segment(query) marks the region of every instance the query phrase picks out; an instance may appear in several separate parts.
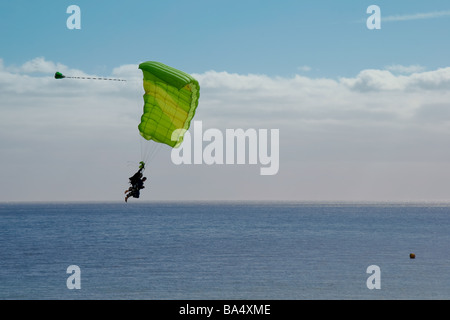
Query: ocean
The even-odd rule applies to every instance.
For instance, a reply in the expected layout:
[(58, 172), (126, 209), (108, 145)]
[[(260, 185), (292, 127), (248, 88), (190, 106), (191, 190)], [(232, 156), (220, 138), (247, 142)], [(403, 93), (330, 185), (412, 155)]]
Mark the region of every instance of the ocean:
[[(182, 300), (225, 299), (242, 300), (377, 299), (450, 299), (450, 205), (435, 203), (346, 203), (194, 202), (156, 203), (131, 201), (127, 203), (0, 203), (0, 299), (68, 299), (117, 299)], [(415, 259), (410, 259), (410, 253), (415, 253)], [(67, 269), (75, 265), (79, 270)]]

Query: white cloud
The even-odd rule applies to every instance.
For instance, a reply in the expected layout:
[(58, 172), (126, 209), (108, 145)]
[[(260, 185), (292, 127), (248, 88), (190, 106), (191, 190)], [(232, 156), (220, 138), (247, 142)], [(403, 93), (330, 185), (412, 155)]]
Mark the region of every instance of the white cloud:
[(416, 72), (410, 75), (395, 75), (386, 70), (378, 70), (370, 69), (361, 71), (355, 78), (342, 78), (341, 82), (353, 90), (364, 92), (373, 91), (407, 90), (407, 91), (424, 89), (422, 90), (444, 90), (446, 93), (450, 87), (450, 67), (442, 68), (432, 71), (424, 72)]
[(398, 15), (394, 15), (383, 17), (382, 16), (382, 21), (385, 22), (407, 21), (414, 20), (427, 19), (431, 19), (443, 17), (450, 16), (450, 11), (433, 11), (435, 12), (421, 13), (410, 14)]
[[(0, 94), (2, 98), (0, 102), (0, 148), (2, 155), (0, 174), (4, 183), (0, 200), (28, 199), (33, 200), (45, 199), (62, 200), (72, 199), (72, 192), (85, 199), (95, 199), (94, 192), (98, 188), (97, 195), (101, 197), (103, 184), (114, 176), (105, 169), (125, 157), (128, 144), (137, 143), (137, 129), (134, 120), (139, 118), (142, 106), (142, 88), (135, 88), (126, 82), (94, 81), (67, 79), (56, 80), (53, 76), (56, 67), (73, 74), (70, 68), (39, 58), (31, 61), (18, 68), (3, 67), (0, 71)], [(93, 178), (97, 174), (99, 178)]]
[(129, 65), (124, 65), (114, 68), (112, 72), (112, 75), (128, 80), (128, 81), (133, 80), (137, 80), (142, 79), (142, 72), (138, 67), (137, 65), (131, 64), (127, 64)]
[(406, 66), (395, 64), (397, 65), (391, 65), (384, 67), (388, 70), (394, 73), (409, 74), (414, 73), (423, 72), (427, 69), (425, 67), (418, 65), (414, 65)]
[(313, 69), (309, 66), (305, 65), (303, 66), (301, 66), (297, 68), (298, 70), (304, 72), (308, 72), (312, 70)]
[[(418, 175), (414, 168), (425, 167), (430, 163), (444, 163), (450, 161), (450, 150), (447, 146), (450, 135), (449, 103), (450, 97), (450, 68), (422, 72), (418, 69), (413, 73), (393, 74), (394, 69), (401, 73), (399, 66), (386, 70), (363, 70), (353, 77), (337, 79), (305, 77), (299, 75), (289, 78), (252, 74), (246, 75), (212, 71), (194, 75), (201, 84), (201, 98), (195, 119), (203, 122), (204, 129), (214, 127), (220, 129), (231, 128), (280, 129), (280, 170), (277, 176), (263, 180), (258, 173), (259, 167), (208, 166), (178, 167), (170, 163), (168, 149), (162, 152), (161, 158), (150, 167), (152, 182), (159, 185), (147, 195), (155, 198), (196, 199), (203, 197), (226, 199), (233, 198), (236, 184), (245, 183), (255, 189), (254, 196), (281, 199), (287, 195), (296, 200), (296, 193), (288, 190), (303, 190), (305, 195), (312, 195), (308, 188), (313, 184), (316, 198), (331, 198), (335, 195), (351, 195), (355, 187), (334, 179), (348, 177), (349, 181), (362, 181), (370, 178), (374, 188), (383, 188), (382, 181), (366, 172), (372, 168), (386, 178), (405, 162), (422, 164), (406, 166), (402, 175), (410, 175), (409, 182)], [(135, 168), (134, 163), (139, 161), (141, 139), (137, 130), (143, 103), (142, 75), (136, 64), (120, 66), (111, 71), (114, 76), (128, 78), (128, 82), (90, 81), (64, 79), (55, 81), (52, 68), (63, 66), (40, 58), (32, 60), (14, 71), (0, 63), (0, 148), (2, 155), (0, 170), (1, 181), (0, 200), (42, 199), (83, 200), (120, 199), (127, 177)], [(218, 189), (207, 187), (220, 180), (222, 186)], [(174, 195), (172, 191), (174, 183), (183, 194)], [(321, 185), (338, 186), (342, 189), (324, 188), (321, 194)], [(433, 185), (429, 183), (430, 190), (438, 189), (444, 182)], [(399, 188), (406, 186), (399, 178), (394, 185)], [(34, 74), (46, 71), (48, 76)], [(333, 168), (341, 168), (339, 172), (333, 172)], [(179, 178), (192, 175), (192, 179)], [(374, 167), (373, 163), (384, 163)]]
[(66, 65), (46, 60), (44, 57), (38, 57), (26, 62), (20, 66), (9, 66), (5, 68), (3, 65), (3, 60), (0, 66), (0, 70), (3, 70), (15, 74), (20, 74), (24, 75), (26, 74), (31, 75), (42, 74), (46, 74), (53, 75), (57, 71), (72, 76), (87, 76), (87, 74), (79, 70), (67, 67)]
[(68, 67), (59, 63), (54, 63), (50, 61), (46, 61), (43, 57), (39, 57), (34, 59), (23, 64), (20, 69), (23, 73), (49, 73), (53, 73), (58, 70), (63, 71), (69, 70), (68, 69)]
[(342, 78), (341, 81), (343, 84), (354, 90), (362, 92), (375, 91), (398, 90), (404, 90), (407, 84), (408, 78), (404, 76), (394, 76), (391, 72), (386, 70), (382, 70), (368, 69), (360, 72), (356, 78)]

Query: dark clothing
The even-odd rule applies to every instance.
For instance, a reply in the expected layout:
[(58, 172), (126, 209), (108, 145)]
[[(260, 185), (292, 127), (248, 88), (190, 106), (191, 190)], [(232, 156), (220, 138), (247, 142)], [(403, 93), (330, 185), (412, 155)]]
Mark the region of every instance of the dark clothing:
[(134, 189), (130, 192), (130, 196), (135, 197), (133, 198), (138, 198), (140, 197), (140, 193), (139, 189)]
[(129, 178), (131, 186), (128, 190), (125, 191), (125, 193), (129, 192), (128, 193), (125, 198), (126, 203), (129, 197), (139, 198), (140, 196), (140, 190), (144, 188), (144, 182), (146, 179), (146, 177), (143, 177), (142, 170), (145, 168), (141, 167), (133, 176)]
[(133, 176), (129, 178), (131, 185), (134, 185), (139, 182), (142, 178), (142, 172), (143, 168), (142, 168), (138, 170)]

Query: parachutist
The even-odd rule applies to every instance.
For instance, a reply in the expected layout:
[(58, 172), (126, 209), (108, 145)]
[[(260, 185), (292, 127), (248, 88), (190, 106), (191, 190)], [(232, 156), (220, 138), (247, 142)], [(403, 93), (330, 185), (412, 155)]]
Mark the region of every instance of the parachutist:
[[(200, 86), (197, 80), (190, 75), (182, 71), (156, 61), (149, 61), (138, 64), (143, 73), (144, 103), (143, 113), (141, 117), (141, 121), (138, 127), (140, 135), (147, 141), (152, 140), (156, 143), (164, 144), (174, 148), (179, 147), (183, 141), (183, 135), (189, 128), (199, 102), (200, 92)], [(139, 192), (143, 187), (144, 179), (141, 174), (146, 164), (142, 160), (139, 164), (139, 170), (134, 176), (130, 178), (131, 187), (126, 192), (125, 202), (130, 197), (139, 198)], [(143, 151), (141, 146), (141, 151), (142, 159), (147, 160), (150, 155)], [(59, 72), (54, 78), (60, 79), (64, 76)], [(172, 139), (174, 130), (177, 134), (175, 140)], [(64, 78), (76, 78), (67, 76)], [(76, 77), (83, 79), (88, 77)]]
[(144, 177), (138, 179), (135, 184), (134, 184), (128, 189), (124, 192), (127, 193), (128, 191), (128, 193), (125, 198), (125, 201), (126, 203), (129, 197), (139, 198), (140, 196), (140, 190), (144, 188), (145, 188), (144, 183), (146, 181), (146, 177)]
[(127, 194), (125, 198), (126, 203), (129, 197), (139, 198), (140, 196), (140, 190), (144, 188), (145, 188), (144, 183), (147, 179), (146, 177), (143, 177), (142, 171), (144, 170), (145, 166), (144, 162), (140, 162), (139, 170), (131, 177), (129, 178), (131, 186), (131, 187), (124, 192)]

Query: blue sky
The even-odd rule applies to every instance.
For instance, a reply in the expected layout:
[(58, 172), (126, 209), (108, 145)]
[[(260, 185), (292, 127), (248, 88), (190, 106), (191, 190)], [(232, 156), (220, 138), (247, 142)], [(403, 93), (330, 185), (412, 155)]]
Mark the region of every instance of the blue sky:
[[(204, 129), (279, 129), (279, 172), (272, 176), (260, 176), (260, 165), (174, 165), (169, 148), (162, 148), (149, 167), (150, 185), (142, 195), (143, 200), (256, 200), (347, 201), (450, 201), (450, 41), (450, 2), (446, 0), (415, 1), (397, 0), (384, 1), (336, 0), (304, 1), (233, 0), (227, 1), (200, 0), (186, 1), (16, 1), (0, 1), (0, 201), (123, 201), (123, 192), (140, 159), (142, 140), (137, 130), (143, 104), (142, 75), (136, 66), (142, 61), (156, 60), (190, 73), (200, 81), (200, 103), (194, 120), (202, 121)], [(55, 70), (69, 75), (84, 74), (125, 78), (128, 82), (53, 80)], [(68, 30), (66, 9), (73, 3), (81, 8), (81, 30)], [(366, 25), (368, 7), (375, 4), (381, 8), (381, 30), (369, 30)]]
[[(301, 67), (308, 66), (311, 75), (322, 76), (351, 76), (366, 68), (381, 68), (388, 65), (420, 65), (430, 69), (446, 66), (449, 48), (447, 38), (450, 20), (448, 15), (432, 18), (385, 22), (380, 30), (368, 30), (365, 25), (367, 7), (372, 4), (380, 6), (383, 18), (398, 15), (412, 15), (422, 13), (444, 12), (450, 10), (449, 1), (279, 1), (255, 0), (237, 1), (114, 1), (42, 1), (36, 2), (20, 1), (3, 1), (0, 5), (0, 34), (2, 41), (1, 55), (4, 63), (20, 65), (36, 57), (41, 57), (89, 72), (108, 73), (116, 66), (154, 59), (178, 66), (186, 71), (200, 73), (210, 70), (288, 76), (298, 73)], [(76, 3), (81, 9), (82, 30), (67, 30), (66, 25), (66, 7)]]

